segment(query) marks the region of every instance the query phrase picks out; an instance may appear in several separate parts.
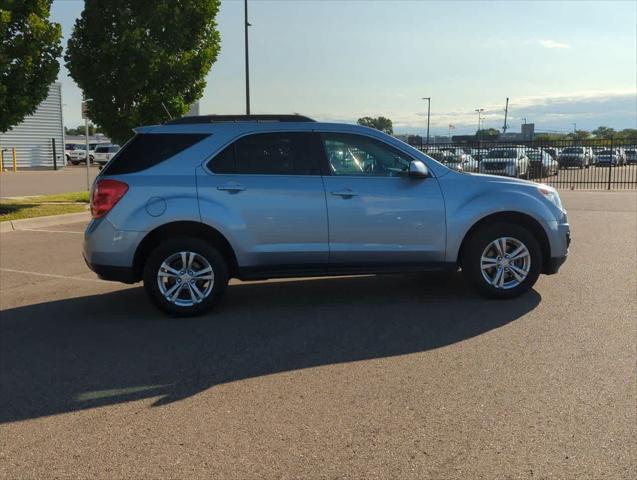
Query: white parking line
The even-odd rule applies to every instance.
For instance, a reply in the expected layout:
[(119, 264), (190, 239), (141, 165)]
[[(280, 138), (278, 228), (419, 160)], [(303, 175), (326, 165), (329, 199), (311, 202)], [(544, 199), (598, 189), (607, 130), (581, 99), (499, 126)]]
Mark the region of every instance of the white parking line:
[(20, 228), (13, 231), (23, 231), (36, 232), (57, 233), (67, 233), (78, 234), (82, 234), (85, 232), (81, 231), (68, 231), (52, 230), (38, 229), (34, 229)]
[(70, 276), (51, 274), (36, 272), (17, 270), (16, 269), (0, 268), (0, 271), (5, 272), (11, 273), (15, 273), (39, 276), (51, 278), (71, 280), (85, 281), (103, 283), (111, 283), (104, 280), (97, 279), (93, 278), (86, 278), (74, 276)]

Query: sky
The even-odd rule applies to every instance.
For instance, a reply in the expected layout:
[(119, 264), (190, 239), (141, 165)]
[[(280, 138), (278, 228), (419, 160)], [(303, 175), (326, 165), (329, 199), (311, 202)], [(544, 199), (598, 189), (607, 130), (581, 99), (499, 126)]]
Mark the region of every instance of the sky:
[[(431, 135), (445, 135), (453, 124), (452, 134), (472, 134), (478, 127), (478, 108), (484, 109), (483, 128), (503, 128), (505, 99), (509, 97), (509, 131), (519, 131), (524, 120), (535, 124), (536, 131), (567, 131), (608, 126), (618, 129), (637, 128), (637, 1), (550, 1), (304, 0), (249, 0), (251, 113), (299, 113), (324, 121), (353, 122), (361, 116), (386, 116), (393, 120), (395, 133), (426, 133), (427, 103), (422, 97), (431, 97)], [(217, 22), (222, 41), (220, 53), (207, 78), (207, 85), (200, 103), (200, 114), (240, 114), (245, 112), (243, 0), (222, 0)], [(65, 124), (71, 128), (81, 124), (81, 92), (62, 66), (59, 77), (63, 90)], [(62, 24), (65, 45), (84, 6), (83, 0), (53, 0), (51, 19)]]

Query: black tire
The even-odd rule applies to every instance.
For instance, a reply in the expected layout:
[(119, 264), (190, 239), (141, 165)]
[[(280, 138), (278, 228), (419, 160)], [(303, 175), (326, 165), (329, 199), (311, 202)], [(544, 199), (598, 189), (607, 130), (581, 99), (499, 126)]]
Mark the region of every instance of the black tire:
[[(541, 249), (538, 242), (532, 233), (525, 227), (511, 223), (494, 223), (483, 227), (472, 233), (464, 247), (461, 261), (463, 274), (467, 280), (480, 295), (491, 298), (512, 298), (523, 294), (535, 284), (541, 271), (542, 259)], [(526, 279), (516, 286), (508, 289), (497, 288), (489, 283), (482, 275), (481, 262), (482, 254), (490, 243), (501, 237), (512, 237), (525, 245), (530, 255), (530, 267)]]
[[(161, 310), (173, 316), (182, 317), (188, 317), (200, 315), (212, 309), (224, 292), (229, 279), (227, 264), (222, 255), (211, 245), (207, 242), (197, 238), (187, 237), (176, 237), (165, 240), (152, 251), (145, 262), (143, 273), (144, 287), (151, 301)], [(193, 252), (203, 257), (211, 265), (214, 276), (212, 291), (200, 302), (189, 306), (179, 305), (172, 303), (164, 297), (160, 289), (157, 277), (162, 263), (172, 255), (184, 251)]]

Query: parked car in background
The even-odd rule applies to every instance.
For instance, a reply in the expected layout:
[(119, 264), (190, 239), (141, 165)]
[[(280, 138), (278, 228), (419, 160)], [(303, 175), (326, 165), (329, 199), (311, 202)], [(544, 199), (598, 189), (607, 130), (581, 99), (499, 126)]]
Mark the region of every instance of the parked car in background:
[[(103, 279), (133, 283), (142, 280), (148, 296), (160, 309), (177, 316), (199, 315), (211, 309), (221, 296), (230, 278), (242, 279), (382, 273), (461, 268), (469, 283), (485, 297), (513, 298), (531, 289), (541, 273), (554, 274), (566, 259), (571, 233), (558, 192), (551, 187), (512, 179), (457, 173), (403, 142), (377, 130), (356, 125), (321, 123), (296, 115), (184, 117), (161, 125), (136, 129), (136, 136), (102, 169), (91, 190), (92, 219), (84, 234), (84, 260)], [(517, 170), (518, 151), (513, 149), (513, 167)]]
[(625, 158), (622, 154), (619, 149), (606, 149), (598, 152), (596, 156), (595, 163), (598, 166), (620, 166), (625, 164)]
[(546, 147), (548, 148), (544, 148), (544, 151), (548, 153), (554, 160), (557, 160), (558, 157), (561, 152), (561, 149), (557, 147)]
[(457, 171), (474, 172), (478, 172), (478, 164), (470, 154), (464, 154), (453, 153), (448, 149), (444, 150), (429, 152), (428, 155), (453, 170)]
[(529, 161), (526, 155), (524, 147), (519, 146), (515, 147), (499, 147), (491, 149), (484, 158), (480, 161), (479, 168), (480, 173), (499, 175), (522, 178), (528, 178), (529, 174)]
[(564, 148), (558, 157), (559, 167), (561, 168), (576, 167), (582, 169), (587, 168), (594, 163), (592, 147), (573, 146)]
[(86, 161), (86, 152), (85, 145), (76, 144), (72, 143), (65, 143), (65, 153), (67, 164), (76, 165)]
[(120, 145), (110, 144), (101, 144), (96, 147), (93, 156), (93, 161), (99, 165), (105, 165), (120, 149)]
[(625, 150), (625, 160), (626, 164), (637, 164), (637, 148), (631, 147)]
[(487, 154), (490, 150), (487, 148), (472, 148), (471, 150), (471, 154), (473, 158), (476, 162), (480, 162)]
[(529, 178), (546, 178), (557, 174), (559, 169), (559, 164), (548, 152), (542, 149), (529, 148), (531, 149), (527, 149), (526, 154), (529, 160)]

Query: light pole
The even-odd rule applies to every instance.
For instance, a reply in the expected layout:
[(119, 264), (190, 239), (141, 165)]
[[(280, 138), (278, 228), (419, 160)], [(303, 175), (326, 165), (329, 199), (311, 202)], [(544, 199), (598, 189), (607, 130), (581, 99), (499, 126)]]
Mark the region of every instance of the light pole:
[(576, 123), (572, 123), (573, 127), (573, 133), (575, 134), (577, 129), (576, 128)]
[(82, 102), (82, 115), (85, 120), (85, 149), (86, 155), (85, 159), (86, 163), (86, 172), (87, 190), (91, 191), (90, 190), (91, 183), (90, 182), (90, 167), (89, 144), (89, 129), (88, 108), (87, 103), (93, 101), (92, 99), (84, 99)]
[(481, 114), (484, 110), (484, 108), (479, 108), (474, 111), (478, 113), (478, 129), (477, 134), (480, 130), (481, 124), (482, 117), (481, 119)]
[(251, 25), (248, 20), (248, 0), (244, 0), (244, 25), (245, 47), (245, 70), (246, 92), (246, 114), (250, 116), (250, 99), (249, 76), (249, 48), (248, 33), (248, 29)]
[(426, 143), (427, 147), (429, 144), (430, 124), (430, 105), (431, 97), (424, 97), (421, 99), (429, 101), (428, 102), (428, 106), (427, 121), (427, 128)]

